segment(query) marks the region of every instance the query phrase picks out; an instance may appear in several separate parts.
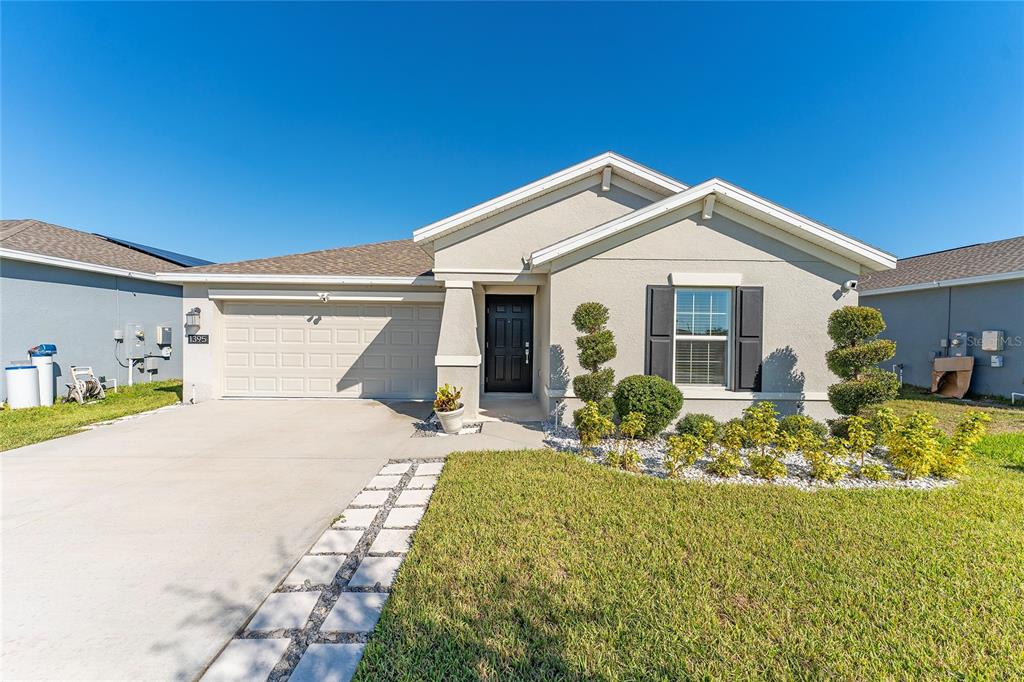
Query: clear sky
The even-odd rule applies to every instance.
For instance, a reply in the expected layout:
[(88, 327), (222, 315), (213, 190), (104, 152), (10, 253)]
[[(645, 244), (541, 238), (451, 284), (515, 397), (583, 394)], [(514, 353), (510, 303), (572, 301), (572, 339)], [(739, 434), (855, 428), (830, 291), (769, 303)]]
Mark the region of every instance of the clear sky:
[(902, 256), (1024, 234), (1024, 5), (1018, 4), (427, 4), (4, 4), (2, 11), (2, 187), (3, 218), (33, 217), (224, 262), (410, 236), (411, 230), (610, 148), (690, 184), (716, 175)]

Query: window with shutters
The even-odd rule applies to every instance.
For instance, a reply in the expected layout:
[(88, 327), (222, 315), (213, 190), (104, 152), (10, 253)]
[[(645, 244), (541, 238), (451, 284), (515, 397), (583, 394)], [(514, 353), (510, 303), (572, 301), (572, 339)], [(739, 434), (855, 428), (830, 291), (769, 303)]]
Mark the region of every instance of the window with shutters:
[(728, 289), (677, 288), (675, 294), (674, 382), (681, 385), (697, 385), (728, 386), (731, 339), (732, 302), (732, 292)]

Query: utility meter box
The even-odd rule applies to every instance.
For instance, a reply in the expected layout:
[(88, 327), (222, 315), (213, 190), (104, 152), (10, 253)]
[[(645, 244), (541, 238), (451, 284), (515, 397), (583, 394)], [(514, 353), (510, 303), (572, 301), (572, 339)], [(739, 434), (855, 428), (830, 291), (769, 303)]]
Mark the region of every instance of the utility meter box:
[(159, 366), (160, 358), (153, 356), (145, 357), (144, 366), (145, 371), (153, 372), (157, 371)]
[(951, 357), (965, 357), (969, 356), (968, 347), (968, 341), (970, 336), (969, 332), (960, 331), (953, 334), (950, 345), (950, 353)]
[(991, 352), (999, 352), (1004, 350), (1004, 332), (1000, 330), (988, 330), (982, 332), (982, 339), (981, 350)]
[(146, 354), (145, 343), (145, 332), (143, 324), (133, 323), (125, 323), (124, 340), (126, 357), (130, 359), (140, 359), (144, 358)]
[(170, 346), (172, 343), (172, 328), (169, 326), (158, 326), (156, 329), (156, 344), (159, 346)]

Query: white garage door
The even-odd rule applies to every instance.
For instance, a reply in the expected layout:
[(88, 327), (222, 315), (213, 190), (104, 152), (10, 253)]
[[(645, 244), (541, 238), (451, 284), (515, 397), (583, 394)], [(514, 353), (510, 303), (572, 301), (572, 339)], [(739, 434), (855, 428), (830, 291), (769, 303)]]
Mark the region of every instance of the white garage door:
[(226, 303), (224, 310), (224, 344), (223, 367), (224, 395), (229, 397), (274, 396), (374, 398), (432, 398), (436, 385), (436, 369), (434, 364), (440, 323), (441, 303), (268, 304)]

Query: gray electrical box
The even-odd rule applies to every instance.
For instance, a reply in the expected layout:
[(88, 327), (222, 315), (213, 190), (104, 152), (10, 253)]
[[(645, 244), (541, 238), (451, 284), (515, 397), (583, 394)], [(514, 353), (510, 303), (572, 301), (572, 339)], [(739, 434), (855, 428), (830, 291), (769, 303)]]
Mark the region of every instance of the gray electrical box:
[(144, 365), (144, 370), (152, 372), (156, 372), (159, 366), (160, 358), (154, 356), (150, 356), (145, 358)]
[(156, 339), (155, 343), (159, 346), (170, 346), (172, 343), (172, 328), (169, 326), (158, 326), (156, 329)]
[(1004, 350), (1004, 345), (1005, 341), (1004, 332), (1000, 330), (987, 330), (982, 332), (982, 343), (981, 347), (983, 351), (992, 352), (999, 352)]
[(965, 357), (969, 356), (968, 348), (969, 336), (970, 336), (969, 332), (960, 331), (954, 333), (950, 344), (950, 355), (953, 357)]
[(146, 340), (144, 326), (137, 323), (126, 323), (124, 333), (125, 354), (128, 359), (140, 359), (144, 358), (146, 354), (145, 341)]

